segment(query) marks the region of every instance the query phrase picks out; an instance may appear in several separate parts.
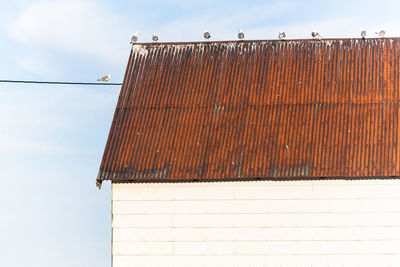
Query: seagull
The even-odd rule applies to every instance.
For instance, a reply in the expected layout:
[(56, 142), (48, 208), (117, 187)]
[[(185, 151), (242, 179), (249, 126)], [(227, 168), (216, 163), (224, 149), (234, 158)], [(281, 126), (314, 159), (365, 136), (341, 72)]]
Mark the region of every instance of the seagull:
[(244, 39), (244, 34), (242, 30), (239, 30), (238, 35), (238, 39), (241, 39), (239, 40)]
[(203, 35), (206, 40), (209, 40), (211, 37), (210, 33), (206, 30), (205, 30)]
[(131, 42), (130, 43), (132, 44), (137, 42), (138, 40), (138, 38), (140, 34), (140, 32), (135, 32), (131, 39)]
[(157, 42), (159, 39), (157, 35), (155, 34), (157, 33), (153, 33), (152, 36), (152, 40), (153, 42)]
[(361, 33), (360, 33), (363, 40), (366, 38), (366, 33), (367, 35), (366, 30), (362, 29), (361, 29)]
[(278, 37), (280, 39), (284, 39), (286, 36), (285, 32), (281, 31), (280, 30)]
[(375, 34), (376, 34), (380, 37), (384, 37), (386, 33), (385, 30), (380, 30), (379, 32), (375, 32)]
[(316, 31), (312, 31), (311, 34), (311, 36), (315, 39), (321, 40), (321, 35)]
[(108, 82), (111, 78), (111, 76), (112, 75), (108, 74), (104, 76), (101, 78), (96, 80), (99, 81)]
[(312, 31), (311, 36), (315, 39), (321, 40), (321, 36), (318, 32), (314, 31)]

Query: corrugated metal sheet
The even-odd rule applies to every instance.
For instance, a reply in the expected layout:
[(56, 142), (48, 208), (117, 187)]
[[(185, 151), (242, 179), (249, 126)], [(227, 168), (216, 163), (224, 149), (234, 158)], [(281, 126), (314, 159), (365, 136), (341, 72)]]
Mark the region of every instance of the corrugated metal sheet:
[(195, 43), (165, 43), (137, 44), (133, 46), (97, 180), (130, 181), (234, 180), (246, 179), (287, 179), (384, 177), (400, 176), (399, 136), (399, 63), (400, 39), (396, 38), (366, 39), (354, 39), (271, 41), (242, 41)]

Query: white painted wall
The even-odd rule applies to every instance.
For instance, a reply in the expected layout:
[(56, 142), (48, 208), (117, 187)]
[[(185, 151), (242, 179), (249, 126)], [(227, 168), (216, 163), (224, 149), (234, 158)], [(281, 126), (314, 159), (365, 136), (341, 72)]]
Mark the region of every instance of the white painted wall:
[(305, 181), (275, 182), (267, 181), (247, 182), (143, 184), (112, 184), (113, 267), (152, 266), (191, 266), (217, 267), (228, 266), (332, 266), (400, 266), (400, 180), (380, 180), (346, 181)]

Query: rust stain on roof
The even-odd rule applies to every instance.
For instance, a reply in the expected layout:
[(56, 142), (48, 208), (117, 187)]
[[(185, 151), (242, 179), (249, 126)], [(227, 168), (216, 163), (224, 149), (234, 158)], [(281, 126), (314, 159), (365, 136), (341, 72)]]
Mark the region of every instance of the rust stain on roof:
[(399, 126), (399, 66), (400, 38), (383, 38), (379, 39), (355, 39), (264, 41), (236, 41), (224, 42), (135, 44), (132, 49), (97, 180), (128, 181), (159, 181), (281, 179), (397, 177), (400, 173)]

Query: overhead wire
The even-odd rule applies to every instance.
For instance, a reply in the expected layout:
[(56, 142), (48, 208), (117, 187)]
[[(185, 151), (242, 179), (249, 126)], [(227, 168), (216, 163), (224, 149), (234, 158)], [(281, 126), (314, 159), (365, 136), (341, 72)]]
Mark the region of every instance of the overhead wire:
[(77, 85), (106, 86), (111, 86), (122, 85), (122, 83), (118, 83), (98, 82), (78, 82), (58, 81), (42, 81), (24, 80), (0, 80), (0, 83), (11, 83), (30, 84), (46, 84), (65, 85)]

